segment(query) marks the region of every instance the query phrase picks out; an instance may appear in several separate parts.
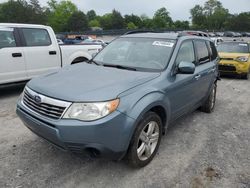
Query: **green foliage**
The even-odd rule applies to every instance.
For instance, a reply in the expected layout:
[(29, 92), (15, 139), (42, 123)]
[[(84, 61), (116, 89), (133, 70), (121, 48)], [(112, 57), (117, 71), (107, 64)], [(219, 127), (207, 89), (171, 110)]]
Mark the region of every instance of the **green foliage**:
[(96, 19), (97, 16), (95, 11), (93, 10), (91, 10), (87, 12), (87, 17), (89, 21), (91, 21), (95, 19)]
[(124, 16), (125, 22), (127, 25), (127, 27), (129, 23), (134, 23), (136, 27), (142, 28), (143, 26), (142, 20), (139, 16), (132, 14), (130, 15), (126, 15)]
[(219, 30), (224, 29), (225, 23), (228, 20), (229, 16), (230, 15), (228, 10), (223, 7), (220, 1), (214, 0), (207, 0), (209, 1), (205, 2), (204, 7), (197, 5), (193, 8), (190, 11), (192, 19), (193, 27), (196, 28), (214, 30)]
[(113, 10), (112, 13), (110, 13), (103, 15), (100, 19), (100, 24), (103, 29), (121, 29), (125, 28), (125, 23), (124, 19), (121, 14), (121, 13), (115, 10)]
[(68, 21), (73, 14), (78, 11), (78, 10), (75, 4), (74, 4), (70, 1), (66, 0), (62, 1), (59, 3), (55, 2), (55, 0), (51, 0), (48, 4), (49, 5), (50, 13), (48, 17), (48, 24), (53, 27), (53, 28), (56, 32), (60, 32), (68, 30), (67, 28), (68, 22)]
[(178, 20), (174, 22), (174, 24), (175, 28), (180, 29), (186, 30), (190, 29), (189, 22), (187, 21), (182, 21)]
[(88, 30), (88, 20), (86, 15), (81, 11), (76, 11), (78, 12), (75, 12), (71, 15), (69, 19), (68, 18), (67, 27), (68, 31), (79, 31), (77, 32), (81, 31)]
[(127, 25), (127, 29), (137, 29), (138, 28), (133, 22), (129, 22)]
[(89, 27), (100, 27), (100, 22), (96, 19), (92, 20), (89, 22)]
[[(174, 22), (170, 16), (170, 14), (167, 9), (163, 7), (157, 10), (152, 19), (145, 15), (138, 16), (133, 14), (122, 16), (119, 11), (115, 10), (102, 16), (97, 15), (94, 10), (87, 11), (86, 16), (82, 11), (78, 10), (77, 6), (69, 0), (49, 0), (47, 7), (42, 7), (39, 2), (39, 0), (9, 0), (0, 4), (0, 22), (21, 23), (28, 23), (50, 25), (56, 32), (75, 31), (82, 31), (87, 30), (91, 27), (101, 27), (104, 29), (135, 29), (139, 28), (144, 29), (190, 29), (189, 21), (182, 21), (178, 20)], [(246, 12), (233, 15), (229, 13), (228, 9), (225, 9), (220, 1), (216, 0), (209, 0), (202, 5), (196, 5), (190, 10), (192, 22), (191, 29), (218, 30), (250, 31), (250, 12)]]
[(153, 27), (157, 29), (158, 28), (171, 28), (173, 26), (173, 22), (171, 16), (170, 18), (169, 13), (165, 7), (158, 9), (155, 13), (153, 19)]

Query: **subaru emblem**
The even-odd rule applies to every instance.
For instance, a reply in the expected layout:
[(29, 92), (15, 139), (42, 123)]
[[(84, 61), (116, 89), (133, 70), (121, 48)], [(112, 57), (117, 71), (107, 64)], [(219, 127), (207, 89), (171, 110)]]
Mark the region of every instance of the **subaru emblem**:
[(41, 103), (42, 101), (40, 96), (34, 96), (34, 99), (36, 103)]

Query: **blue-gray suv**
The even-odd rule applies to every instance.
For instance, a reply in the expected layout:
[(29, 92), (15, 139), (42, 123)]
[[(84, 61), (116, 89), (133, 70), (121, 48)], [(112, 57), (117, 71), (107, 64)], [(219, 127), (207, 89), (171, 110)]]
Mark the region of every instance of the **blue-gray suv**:
[(17, 113), (27, 127), (33, 132), (62, 149), (79, 153), (86, 152), (95, 156), (108, 157), (115, 160), (122, 159), (125, 155), (130, 164), (136, 167), (146, 166), (154, 157), (158, 149), (162, 137), (168, 126), (181, 116), (198, 108), (205, 112), (210, 113), (214, 110), (216, 95), (216, 84), (218, 77), (218, 63), (219, 59), (215, 47), (211, 39), (181, 34), (155, 33), (137, 33), (124, 35), (116, 39), (106, 47), (89, 62), (69, 66), (57, 72), (31, 80), (27, 85), (17, 104)]

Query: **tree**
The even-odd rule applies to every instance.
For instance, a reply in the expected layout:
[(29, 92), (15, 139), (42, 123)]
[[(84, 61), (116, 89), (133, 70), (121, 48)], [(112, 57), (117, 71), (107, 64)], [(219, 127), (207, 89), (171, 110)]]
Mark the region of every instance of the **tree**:
[(138, 28), (133, 22), (129, 22), (127, 25), (127, 29), (137, 29)]
[(178, 20), (174, 22), (174, 25), (176, 29), (180, 29), (187, 30), (191, 27), (189, 27), (189, 22), (187, 21), (182, 21)]
[(91, 10), (87, 12), (87, 17), (89, 21), (91, 21), (95, 19), (96, 19), (97, 16), (95, 11), (93, 10)]
[(78, 10), (75, 4), (74, 5), (71, 1), (65, 0), (64, 0), (59, 3), (58, 4), (55, 0), (51, 0), (48, 2), (50, 13), (48, 17), (48, 24), (53, 27), (53, 29), (57, 32), (61, 32), (67, 30), (67, 27), (68, 21), (73, 14), (78, 11)]
[(136, 26), (140, 28), (144, 27), (143, 26), (143, 24), (141, 18), (139, 16), (133, 14), (129, 15), (126, 15), (124, 16), (125, 22), (128, 26), (128, 23), (132, 23)]
[(115, 10), (113, 10), (112, 13), (110, 13), (103, 15), (100, 19), (100, 23), (102, 28), (107, 29), (120, 29), (125, 28), (125, 23), (124, 19), (120, 13), (121, 12), (119, 12)]
[(77, 11), (72, 14), (68, 20), (67, 27), (67, 31), (75, 31), (79, 32), (81, 31), (88, 30), (88, 20), (86, 15), (81, 11)]
[(153, 20), (148, 17), (147, 15), (143, 14), (141, 16), (142, 24), (142, 28), (147, 29), (152, 29), (153, 27)]
[(195, 5), (195, 7), (190, 10), (192, 21), (193, 26), (194, 28), (198, 28), (202, 29), (205, 28), (205, 23), (206, 17), (203, 13), (203, 7), (199, 5)]
[(156, 28), (168, 28), (172, 27), (173, 23), (172, 19), (169, 15), (169, 13), (165, 7), (158, 9), (155, 13), (153, 19), (155, 29)]
[(89, 22), (89, 27), (100, 27), (101, 26), (99, 21), (96, 19), (92, 20)]
[(30, 4), (29, 5), (32, 11), (31, 10), (32, 15), (30, 15), (30, 17), (33, 23), (40, 24), (46, 24), (47, 22), (47, 17), (46, 13), (42, 7), (41, 6), (38, 0), (30, 0)]

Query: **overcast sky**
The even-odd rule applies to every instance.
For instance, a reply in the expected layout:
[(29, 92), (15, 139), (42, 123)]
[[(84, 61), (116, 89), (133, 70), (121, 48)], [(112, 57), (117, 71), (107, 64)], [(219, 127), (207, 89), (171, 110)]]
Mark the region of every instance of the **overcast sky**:
[[(112, 11), (113, 8), (119, 11), (123, 14), (129, 14), (133, 13), (138, 15), (145, 14), (151, 17), (157, 9), (165, 6), (170, 13), (171, 17), (175, 20), (185, 20), (189, 19), (190, 15), (190, 9), (197, 4), (203, 5), (208, 0), (71, 0), (76, 4), (80, 10), (83, 10), (86, 14), (86, 11), (93, 9), (97, 12), (97, 14), (103, 15), (104, 14)], [(229, 9), (230, 13), (238, 13), (243, 12), (250, 11), (250, 0), (220, 0), (225, 8)], [(40, 0), (42, 5), (46, 5), (47, 0)], [(7, 0), (0, 0), (1, 3)]]

